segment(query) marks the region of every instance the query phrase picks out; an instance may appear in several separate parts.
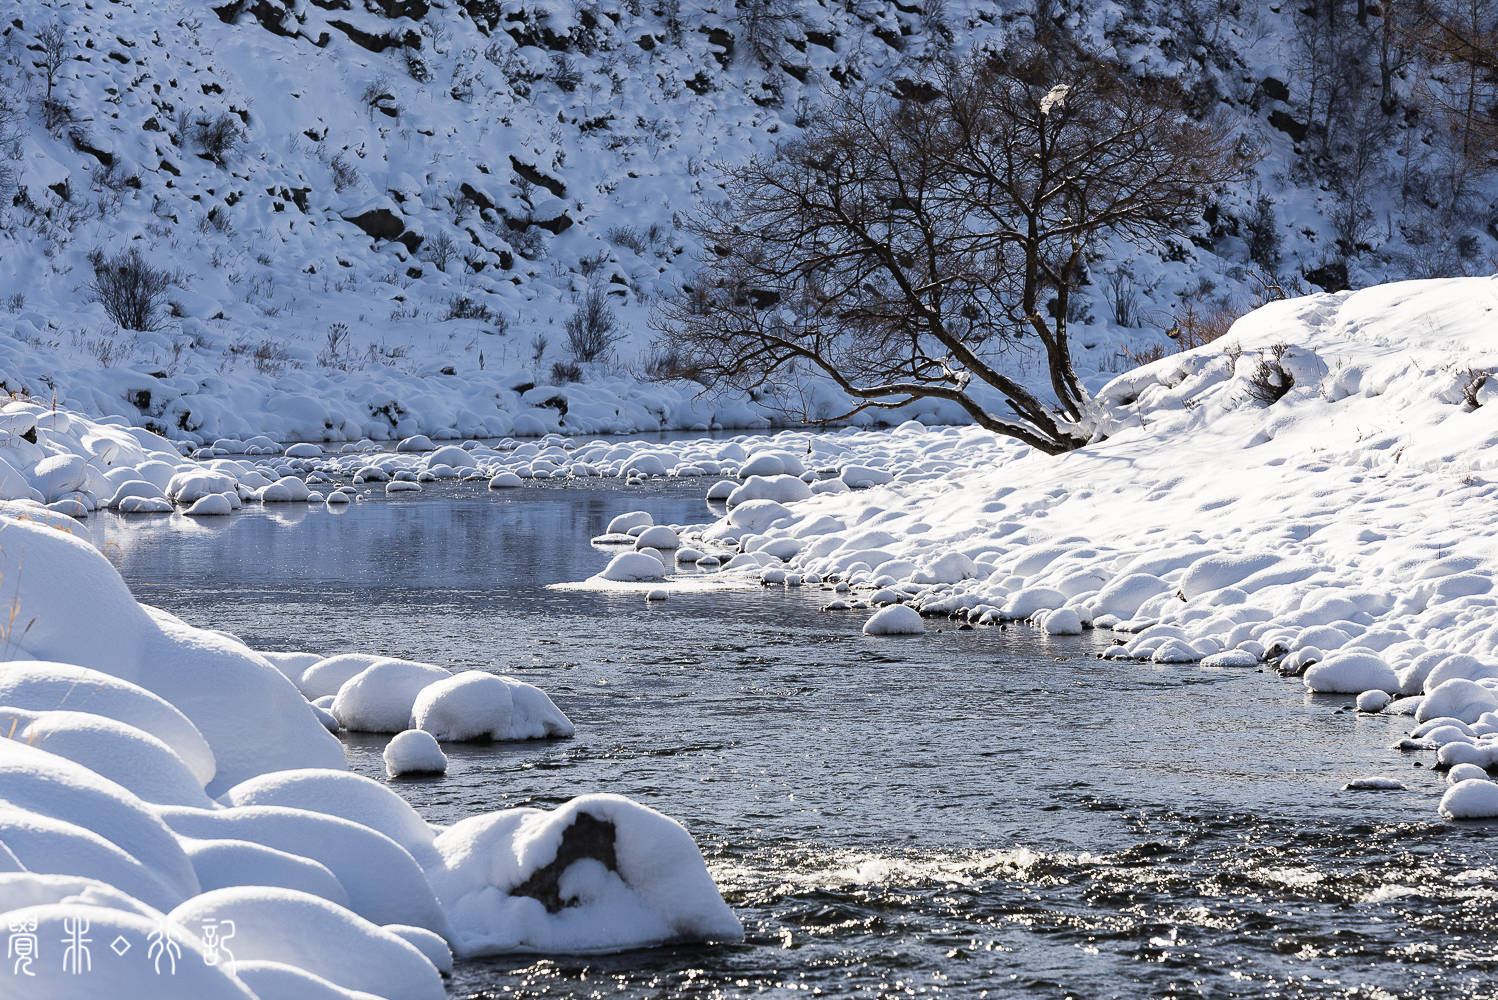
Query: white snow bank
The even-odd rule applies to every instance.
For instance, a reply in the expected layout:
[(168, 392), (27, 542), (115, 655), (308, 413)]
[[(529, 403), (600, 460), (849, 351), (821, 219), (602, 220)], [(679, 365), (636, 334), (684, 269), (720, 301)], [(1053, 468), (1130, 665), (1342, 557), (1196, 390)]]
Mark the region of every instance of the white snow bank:
[(204, 840), (245, 840), (316, 861), (328, 869), (346, 889), (351, 910), (376, 923), (401, 923), (424, 927), (447, 936), (447, 919), (434, 899), (425, 873), (409, 852), (389, 837), (359, 822), (322, 812), (277, 806), (256, 805), (205, 811), (166, 806), (159, 814), (177, 835)]
[(598, 578), (606, 581), (631, 583), (660, 581), (665, 579), (666, 567), (660, 560), (645, 552), (636, 551), (620, 553), (612, 558), (607, 567), (598, 574)]
[(167, 909), (199, 891), (193, 867), (174, 835), (148, 805), (122, 787), (72, 761), (14, 740), (0, 740), (0, 839), (29, 871), (97, 878), (158, 909)]
[(1375, 689), (1393, 694), (1399, 690), (1399, 681), (1394, 671), (1376, 654), (1360, 650), (1335, 653), (1307, 669), (1304, 675), (1305, 686), (1311, 691), (1321, 693), (1343, 693), (1356, 694)]
[(342, 684), (329, 710), (343, 728), (355, 731), (394, 733), (409, 729), (413, 705), (422, 688), (452, 676), (445, 669), (433, 665), (398, 659), (385, 659), (372, 664)]
[(431, 859), (430, 850), (434, 835), (430, 827), (403, 798), (380, 783), (345, 771), (317, 769), (297, 769), (259, 776), (234, 787), (221, 797), (225, 804), (236, 806), (278, 806), (312, 811), (350, 820), (380, 832), (404, 848), (423, 865)]
[(142, 687), (166, 699), (191, 721), (212, 749), (216, 770), (210, 793), (257, 774), (294, 765), (341, 766), (342, 752), (295, 689), (277, 669), (243, 645), (218, 634), (193, 628), (172, 617), (137, 605), (113, 567), (96, 549), (68, 534), (25, 521), (7, 518), (0, 522), (0, 579), (23, 581), (14, 599), (15, 620), (29, 623), (22, 638), (0, 654), (18, 660), (44, 659), (86, 667)]
[(372, 922), (316, 896), (289, 890), (264, 887), (238, 887), (209, 891), (183, 904), (170, 913), (173, 920), (185, 926), (202, 926), (205, 921), (232, 922), (235, 934), (224, 945), (232, 949), (233, 960), (273, 962), (298, 968), (340, 986), (404, 1000), (443, 1000), (445, 993), (438, 970), (415, 946)]
[[(43, 711), (85, 708), (91, 714), (109, 718), (155, 737), (168, 748), (191, 773), (200, 787), (212, 780), (216, 769), (212, 749), (191, 721), (165, 699), (138, 686), (105, 673), (63, 663), (34, 661), (11, 661), (0, 666), (0, 705), (24, 710)], [(8, 731), (12, 712), (0, 716)]]
[[(1414, 712), (1421, 722), (1449, 715), (1469, 724), (1498, 709), (1498, 556), (1491, 514), (1498, 488), (1498, 361), (1490, 310), (1498, 277), (1408, 282), (1273, 303), (1243, 318), (1219, 341), (1121, 374), (1096, 392), (1090, 416), (1097, 421), (1094, 443), (1057, 459), (972, 427), (904, 428), (873, 441), (856, 435), (808, 436), (804, 469), (889, 469), (894, 478), (869, 492), (823, 493), (792, 503), (750, 499), (716, 522), (681, 530), (685, 544), (722, 543), (738, 550), (717, 575), (724, 586), (816, 578), (985, 625), (1012, 618), (1121, 632), (1122, 643), (1103, 650), (1105, 659), (1220, 665), (1272, 664), (1314, 691), (1424, 695), (1423, 703), (1392, 703), (1383, 711)], [(1281, 344), (1293, 386), (1272, 404), (1255, 397), (1251, 385)], [(724, 446), (695, 460), (734, 463), (744, 476), (799, 475), (771, 460), (738, 459)], [(974, 573), (957, 579), (927, 569), (950, 552), (971, 559)], [(785, 449), (756, 444), (753, 455)]]

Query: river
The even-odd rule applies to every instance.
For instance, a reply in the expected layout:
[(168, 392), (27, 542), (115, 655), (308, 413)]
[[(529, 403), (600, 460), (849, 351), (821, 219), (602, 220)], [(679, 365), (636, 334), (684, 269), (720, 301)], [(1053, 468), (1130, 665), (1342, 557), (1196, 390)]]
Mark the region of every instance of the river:
[[(1401, 718), (1356, 716), (1345, 697), (1308, 697), (1296, 682), (1258, 671), (1099, 661), (1106, 633), (1050, 640), (1025, 626), (971, 630), (932, 620), (925, 638), (865, 638), (860, 614), (821, 612), (828, 595), (816, 588), (682, 594), (648, 607), (641, 596), (547, 589), (597, 572), (609, 555), (588, 544), (615, 513), (646, 508), (662, 523), (706, 520), (701, 481), (635, 486), (595, 480), (533, 483), (505, 492), (452, 483), (390, 498), (378, 493), (340, 513), (283, 505), (198, 521), (97, 516), (84, 529), (113, 558), (137, 596), (201, 626), (228, 629), (259, 649), (374, 652), (510, 673), (543, 687), (578, 725), (575, 740), (449, 749), (448, 775), (393, 786), (434, 824), (505, 806), (552, 805), (591, 790), (624, 793), (686, 824), (749, 935), (741, 946), (665, 949), (604, 957), (519, 957), (459, 962), (451, 996), (686, 997), (793, 996), (1080, 997), (1469, 997), (1494, 995), (1498, 955), (1498, 827), (1434, 821), (1440, 778), (1388, 749), (1402, 733)], [(381, 737), (343, 737), (351, 768), (384, 781)], [(1401, 778), (1406, 791), (1342, 791), (1347, 780), (1381, 773)]]

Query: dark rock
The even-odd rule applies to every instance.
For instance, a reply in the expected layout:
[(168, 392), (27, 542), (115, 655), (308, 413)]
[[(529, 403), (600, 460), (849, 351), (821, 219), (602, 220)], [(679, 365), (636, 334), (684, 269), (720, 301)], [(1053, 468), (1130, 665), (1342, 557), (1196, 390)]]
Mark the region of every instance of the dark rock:
[(352, 217), (345, 216), (345, 220), (355, 225), (376, 240), (392, 240), (400, 237), (405, 230), (403, 220), (389, 209), (376, 208)]
[(392, 47), (421, 49), (421, 37), (414, 31), (395, 32), (379, 35), (364, 31), (343, 20), (328, 20), (329, 26), (342, 31), (351, 41), (372, 52), (381, 53)]
[(1265, 77), (1260, 84), (1260, 88), (1267, 98), (1277, 101), (1287, 101), (1289, 97), (1289, 92), (1287, 84), (1273, 77)]
[(1347, 265), (1343, 261), (1331, 261), (1311, 270), (1304, 272), (1304, 276), (1307, 281), (1328, 292), (1335, 292), (1349, 289)]
[(1308, 131), (1308, 126), (1304, 123), (1297, 121), (1293, 116), (1281, 109), (1274, 109), (1270, 114), (1268, 118), (1270, 125), (1290, 136), (1296, 143), (1304, 140)]
[(615, 850), (615, 828), (612, 822), (599, 819), (581, 811), (564, 831), (554, 860), (534, 872), (524, 881), (510, 890), (510, 895), (525, 896), (538, 899), (550, 914), (559, 912), (567, 905), (560, 893), (559, 882), (562, 876), (574, 862), (590, 859), (598, 861), (611, 871), (617, 871), (617, 858)]
[(512, 168), (517, 175), (532, 183), (545, 188), (558, 197), (565, 197), (566, 193), (565, 183), (540, 171), (536, 166), (524, 163), (511, 154), (510, 159)]

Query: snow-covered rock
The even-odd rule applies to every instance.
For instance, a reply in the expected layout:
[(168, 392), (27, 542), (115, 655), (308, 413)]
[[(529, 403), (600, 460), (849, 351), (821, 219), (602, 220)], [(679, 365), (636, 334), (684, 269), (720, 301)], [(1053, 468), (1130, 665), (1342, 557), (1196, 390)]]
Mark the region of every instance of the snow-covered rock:
[(883, 608), (870, 617), (863, 627), (864, 634), (875, 636), (898, 636), (922, 634), (925, 630), (924, 623), (919, 613), (906, 605), (893, 604)]
[(390, 741), (383, 752), (387, 775), (392, 778), (410, 774), (442, 774), (446, 772), (448, 760), (434, 736), (423, 730), (413, 729), (397, 733)]

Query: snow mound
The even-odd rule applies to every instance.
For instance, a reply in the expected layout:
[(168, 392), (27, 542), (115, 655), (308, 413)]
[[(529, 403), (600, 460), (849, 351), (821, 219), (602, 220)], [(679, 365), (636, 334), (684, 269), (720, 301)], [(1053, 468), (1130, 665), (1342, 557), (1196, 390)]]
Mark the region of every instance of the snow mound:
[(615, 582), (657, 582), (665, 579), (666, 567), (660, 560), (645, 552), (635, 551), (620, 553), (613, 557), (606, 567), (598, 575), (599, 579)]
[(235, 806), (278, 806), (316, 812), (353, 821), (388, 836), (424, 865), (430, 859), (430, 849), (434, 834), (431, 829), (405, 800), (385, 786), (368, 778), (344, 771), (317, 769), (300, 769), (259, 776), (230, 789), (222, 798), (225, 804)]
[(319, 897), (295, 891), (265, 887), (233, 887), (202, 894), (172, 910), (171, 919), (184, 926), (201, 926), (210, 920), (224, 926), (232, 922), (235, 934), (224, 945), (232, 950), (233, 961), (271, 961), (297, 968), (345, 988), (406, 1000), (443, 1000), (446, 994), (436, 968), (415, 946), (381, 927)]
[(1469, 779), (1456, 782), (1447, 788), (1440, 801), (1439, 812), (1444, 818), (1471, 820), (1498, 819), (1498, 783), (1485, 779)]
[(1376, 654), (1359, 650), (1334, 653), (1307, 669), (1304, 675), (1304, 684), (1311, 692), (1357, 694), (1374, 689), (1395, 694), (1399, 689), (1399, 681), (1394, 671)]
[(433, 665), (398, 659), (385, 659), (372, 664), (346, 681), (340, 686), (329, 711), (343, 728), (353, 731), (395, 733), (409, 729), (413, 705), (421, 689), (451, 676), (448, 671)]
[(216, 768), (212, 749), (192, 722), (165, 699), (138, 686), (105, 673), (62, 663), (24, 660), (5, 663), (0, 668), (0, 705), (41, 712), (85, 706), (90, 714), (108, 718), (152, 736), (166, 746), (192, 774), (200, 788), (213, 779)]
[(422, 730), (407, 730), (394, 735), (383, 752), (387, 775), (392, 778), (410, 774), (445, 774), (449, 762), (434, 736)]
[(925, 628), (921, 615), (909, 606), (901, 604), (892, 604), (878, 611), (868, 619), (863, 628), (864, 634), (878, 636), (897, 636), (924, 634)]
[(649, 947), (675, 941), (736, 941), (743, 938), (742, 925), (722, 900), (690, 835), (679, 824), (652, 810), (616, 795), (592, 795), (575, 799), (556, 810), (512, 809), (459, 821), (440, 834), (436, 845), (445, 860), (442, 870), (433, 874), (433, 884), (454, 919), (453, 949), (464, 956), (518, 952), (597, 953)]
[(574, 727), (545, 694), (535, 687), (507, 677), (474, 670), (460, 673), (423, 689), (417, 697), (412, 713), (414, 727), (444, 741), (514, 740), (572, 736)]

